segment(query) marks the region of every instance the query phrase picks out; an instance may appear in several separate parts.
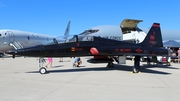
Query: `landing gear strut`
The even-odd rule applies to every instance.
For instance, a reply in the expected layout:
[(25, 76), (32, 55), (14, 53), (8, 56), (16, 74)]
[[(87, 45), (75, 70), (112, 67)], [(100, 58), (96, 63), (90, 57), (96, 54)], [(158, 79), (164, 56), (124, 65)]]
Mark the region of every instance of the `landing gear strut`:
[(107, 65), (107, 67), (111, 68), (115, 67), (114, 66), (113, 62), (109, 62)]

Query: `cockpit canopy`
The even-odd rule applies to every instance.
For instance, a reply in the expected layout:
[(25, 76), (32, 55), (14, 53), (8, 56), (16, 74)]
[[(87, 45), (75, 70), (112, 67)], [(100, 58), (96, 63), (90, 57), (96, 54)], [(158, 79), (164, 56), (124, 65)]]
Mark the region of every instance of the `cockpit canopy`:
[(53, 40), (51, 40), (48, 42), (42, 45), (58, 44), (65, 43), (75, 42), (84, 41), (94, 41), (95, 37), (98, 37), (99, 40), (99, 38), (110, 39), (120, 41), (121, 41), (121, 37), (107, 37), (95, 36), (81, 35), (71, 35), (67, 38), (64, 38), (64, 36), (61, 37), (53, 38)]
[(67, 37), (69, 38), (64, 38), (64, 36), (56, 37), (58, 38), (53, 38), (53, 40), (51, 40), (48, 42), (42, 45), (58, 44), (65, 43), (73, 42), (82, 41), (93, 41), (93, 36), (77, 35), (71, 35), (69, 36)]
[(98, 29), (89, 29), (87, 30), (86, 30), (83, 32), (78, 35), (86, 35), (98, 32), (100, 30)]

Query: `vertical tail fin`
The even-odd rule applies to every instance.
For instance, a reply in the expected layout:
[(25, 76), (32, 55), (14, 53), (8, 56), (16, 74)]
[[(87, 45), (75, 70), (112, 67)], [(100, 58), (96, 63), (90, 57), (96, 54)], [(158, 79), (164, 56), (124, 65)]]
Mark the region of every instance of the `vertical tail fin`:
[(140, 43), (140, 45), (142, 45), (144, 47), (163, 47), (162, 37), (161, 33), (160, 24), (158, 23), (153, 23), (153, 24), (151, 28), (143, 41), (143, 42)]
[(64, 34), (64, 39), (67, 39), (69, 35), (70, 29), (70, 21), (69, 21)]

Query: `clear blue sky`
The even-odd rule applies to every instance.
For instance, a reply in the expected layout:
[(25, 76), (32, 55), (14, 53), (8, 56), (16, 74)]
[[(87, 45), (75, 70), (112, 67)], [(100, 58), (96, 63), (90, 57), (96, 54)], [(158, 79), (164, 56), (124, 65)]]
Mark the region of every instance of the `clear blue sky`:
[(59, 36), (63, 35), (66, 27), (69, 20), (71, 20), (71, 25), (70, 34), (77, 34), (81, 32), (90, 27), (102, 25), (117, 25), (119, 26), (122, 20), (128, 18), (133, 19), (137, 19), (144, 20), (137, 26), (144, 28), (149, 28), (153, 22), (157, 22), (161, 23), (161, 28), (164, 29), (176, 30), (180, 30), (180, 0), (0, 0), (0, 29), (16, 29), (26, 31), (55, 36)]

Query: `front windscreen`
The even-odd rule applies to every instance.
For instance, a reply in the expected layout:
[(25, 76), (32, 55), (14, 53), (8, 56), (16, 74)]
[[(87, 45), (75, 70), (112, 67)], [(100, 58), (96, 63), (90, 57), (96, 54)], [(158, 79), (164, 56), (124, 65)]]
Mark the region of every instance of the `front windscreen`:
[(87, 30), (86, 30), (83, 32), (78, 35), (86, 35), (98, 32), (100, 30), (98, 29), (89, 29)]

